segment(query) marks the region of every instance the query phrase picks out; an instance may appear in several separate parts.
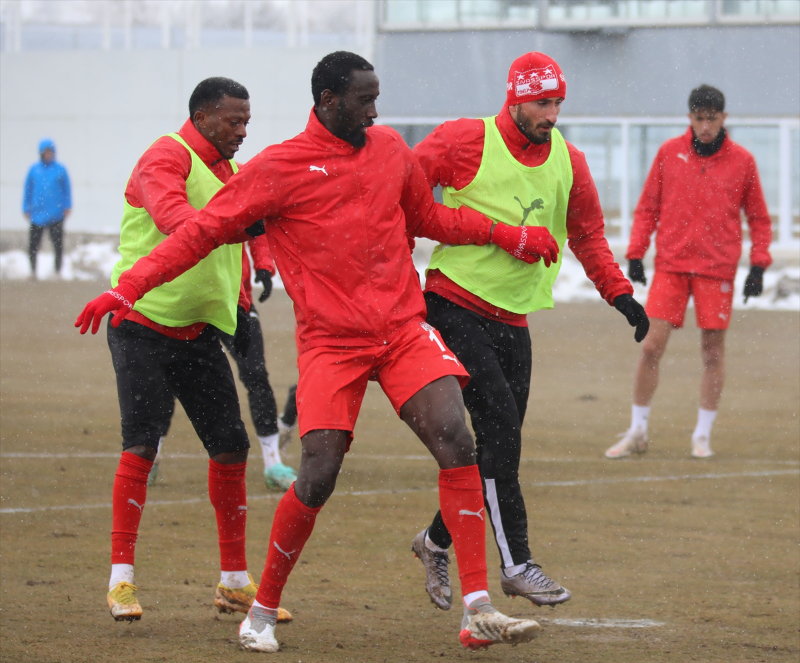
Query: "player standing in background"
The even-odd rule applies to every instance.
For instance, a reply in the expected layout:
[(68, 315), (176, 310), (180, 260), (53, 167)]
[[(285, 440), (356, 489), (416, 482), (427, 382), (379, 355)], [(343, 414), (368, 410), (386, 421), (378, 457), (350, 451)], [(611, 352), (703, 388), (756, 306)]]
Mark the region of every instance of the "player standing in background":
[(29, 168), (24, 185), (23, 212), (30, 224), (29, 245), (29, 259), (31, 267), (31, 279), (36, 281), (36, 272), (37, 256), (43, 233), (47, 230), (54, 248), (55, 260), (55, 272), (58, 277), (62, 266), (64, 223), (71, 211), (72, 206), (70, 181), (66, 168), (55, 160), (55, 143), (50, 139), (45, 138), (39, 144), (40, 161)]
[[(553, 605), (570, 600), (570, 592), (545, 575), (529, 550), (527, 512), (518, 477), (522, 440), (521, 434), (531, 383), (532, 353), (527, 314), (540, 309), (554, 308), (551, 289), (562, 262), (526, 264), (516, 260), (495, 246), (438, 246), (434, 249), (426, 280), (427, 322), (436, 328), (472, 377), (462, 393), (472, 421), (486, 506), (502, 561), (501, 586), (506, 595), (526, 597), (536, 605)], [(565, 140), (554, 126), (567, 91), (565, 79), (558, 64), (546, 55), (534, 52), (519, 57), (509, 68), (506, 105), (497, 116), (483, 120), (461, 119), (441, 125), (413, 149), (431, 186), (443, 185), (445, 205), (453, 207), (467, 206), (511, 226), (548, 228), (562, 249), (566, 240), (601, 296), (637, 326), (635, 340), (640, 342), (647, 332), (647, 318), (642, 307), (632, 298), (633, 288), (618, 268), (604, 235), (604, 219), (598, 195), (584, 155)], [(439, 512), (431, 525), (416, 536), (411, 548), (426, 568), (426, 588), (434, 605), (449, 611), (452, 598), (448, 569), (451, 538)]]
[[(247, 354), (243, 355), (237, 351), (234, 336), (220, 332), (220, 338), (237, 365), (240, 379), (247, 390), (251, 416), (261, 448), (264, 465), (264, 480), (267, 488), (286, 492), (296, 478), (294, 470), (283, 463), (280, 455), (279, 432), (291, 439), (291, 431), (278, 418), (276, 402), (267, 372), (261, 325), (256, 307), (251, 303), (247, 318), (251, 340)], [(255, 281), (264, 285), (259, 299), (260, 303), (266, 302), (272, 291), (272, 278), (276, 272), (265, 235), (247, 242), (256, 272)], [(149, 474), (148, 485), (153, 485), (158, 478), (163, 449), (164, 439), (169, 428), (173, 410), (166, 412), (159, 439), (158, 452)], [(243, 249), (242, 283), (248, 299), (252, 301), (251, 266), (248, 251)]]
[(697, 325), (702, 331), (701, 348), (703, 368), (697, 424), (692, 436), (692, 457), (711, 458), (710, 437), (724, 383), (724, 342), (732, 311), (733, 284), (742, 248), (741, 210), (747, 215), (752, 245), (750, 256), (751, 268), (744, 287), (744, 298), (761, 295), (764, 271), (770, 264), (771, 223), (753, 155), (727, 137), (724, 94), (711, 86), (703, 85), (691, 91), (689, 99), (690, 127), (684, 135), (667, 141), (659, 149), (636, 208), (627, 256), (630, 280), (647, 284), (642, 261), (649, 246), (652, 233), (656, 232), (655, 271), (646, 306), (653, 327), (643, 347), (635, 375), (631, 425), (620, 441), (607, 450), (605, 456), (613, 459), (647, 451), (647, 428), (651, 401), (657, 387), (659, 366), (673, 328), (682, 328), (689, 296), (694, 297)]
[(406, 237), (425, 236), (448, 244), (495, 243), (527, 262), (556, 259), (558, 247), (547, 228), (520, 228), (498, 223), (469, 208), (452, 209), (436, 204), (418, 162), (399, 135), (389, 127), (373, 127), (380, 84), (371, 64), (353, 53), (335, 52), (323, 58), (312, 72), (313, 107), (304, 133), (265, 150), (250, 161), (209, 204), (120, 278), (120, 285), (89, 303), (76, 321), (82, 332), (97, 328), (104, 313), (115, 310), (111, 325), (119, 324), (138, 297), (197, 263), (215, 247), (241, 240), (244, 229), (263, 219), (272, 253), (296, 311), (299, 378), (297, 397), (303, 451), (297, 481), (280, 502), (274, 517), (266, 563), (256, 601), (238, 631), (242, 648), (273, 653), (280, 648), (274, 634), (276, 611), (286, 581), (312, 531), (318, 513), (333, 492), (369, 379), (378, 381), (397, 412), (431, 452), (439, 466), (439, 495), (443, 518), (453, 536), (464, 598), (461, 643), (471, 648), (530, 641), (540, 628), (534, 620), (517, 620), (502, 615), (490, 605), (486, 576), (483, 498), (472, 438), (466, 425), (460, 385), (469, 376), (425, 319), (425, 303)]
[[(245, 355), (249, 346), (248, 301), (241, 284), (242, 245), (229, 245), (216, 250), (187, 274), (141, 298), (122, 325), (108, 327), (108, 342), (116, 375), (122, 423), (123, 449), (113, 487), (112, 565), (107, 601), (113, 617), (118, 621), (139, 619), (142, 613), (134, 582), (134, 550), (147, 492), (147, 479), (157, 452), (164, 416), (174, 405), (174, 397), (180, 401), (209, 454), (208, 488), (210, 500), (216, 512), (222, 573), (215, 594), (216, 607), (228, 611), (247, 611), (258, 590), (247, 572), (245, 549), (246, 509), (245, 471), (249, 445), (231, 369), (219, 342), (218, 333), (235, 334), (237, 352)], [(209, 78), (198, 84), (189, 101), (190, 118), (177, 133), (164, 136), (151, 145), (137, 162), (126, 188), (119, 250), (122, 257), (113, 270), (112, 284), (116, 284), (119, 275), (165, 240), (210, 199), (238, 169), (232, 158), (244, 139), (250, 115), (249, 94), (243, 86), (227, 78)]]

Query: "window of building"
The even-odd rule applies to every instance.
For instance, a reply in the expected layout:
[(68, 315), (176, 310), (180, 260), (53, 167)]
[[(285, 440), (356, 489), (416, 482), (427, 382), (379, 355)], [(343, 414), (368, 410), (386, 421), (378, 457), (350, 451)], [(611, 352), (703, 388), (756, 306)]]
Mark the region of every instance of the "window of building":
[[(666, 140), (683, 134), (688, 126), (684, 118), (635, 119), (631, 118), (593, 118), (565, 117), (559, 120), (558, 127), (566, 139), (584, 153), (597, 188), (606, 223), (606, 235), (612, 244), (627, 245), (634, 211), (645, 181), (659, 148)], [(726, 124), (730, 137), (753, 154), (757, 164), (769, 212), (773, 220), (774, 241), (778, 247), (796, 247), (800, 238), (800, 120), (786, 118), (773, 120), (730, 119)], [(411, 148), (420, 142), (439, 124), (450, 118), (384, 118), (387, 124), (398, 130)]]

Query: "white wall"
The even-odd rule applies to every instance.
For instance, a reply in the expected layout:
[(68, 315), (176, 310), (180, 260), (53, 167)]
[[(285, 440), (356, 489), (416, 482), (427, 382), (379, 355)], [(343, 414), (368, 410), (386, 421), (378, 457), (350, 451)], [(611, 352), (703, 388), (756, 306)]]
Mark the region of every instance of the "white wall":
[(267, 48), (190, 51), (80, 51), (4, 53), (0, 54), (0, 230), (24, 229), (28, 226), (21, 212), (22, 187), (28, 167), (37, 160), (37, 144), (42, 137), (52, 137), (57, 144), (57, 159), (67, 167), (73, 184), (73, 213), (67, 225), (72, 231), (111, 233), (118, 231), (125, 184), (138, 157), (159, 135), (179, 129), (188, 116), (188, 99), (197, 82), (209, 76), (227, 76), (245, 85), (250, 91), (252, 118), (244, 144), (236, 158), (245, 162), (266, 146), (290, 138), (304, 129), (312, 103), (310, 80), (312, 68), (330, 49), (310, 47), (306, 48)]

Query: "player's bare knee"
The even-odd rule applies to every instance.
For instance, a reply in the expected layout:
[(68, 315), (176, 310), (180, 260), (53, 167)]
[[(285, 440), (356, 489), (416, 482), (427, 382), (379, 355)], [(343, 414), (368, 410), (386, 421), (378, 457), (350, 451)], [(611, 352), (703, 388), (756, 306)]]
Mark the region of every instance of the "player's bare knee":
[(657, 364), (665, 353), (666, 345), (661, 343), (659, 339), (650, 339), (649, 334), (642, 343), (642, 360), (648, 364)]

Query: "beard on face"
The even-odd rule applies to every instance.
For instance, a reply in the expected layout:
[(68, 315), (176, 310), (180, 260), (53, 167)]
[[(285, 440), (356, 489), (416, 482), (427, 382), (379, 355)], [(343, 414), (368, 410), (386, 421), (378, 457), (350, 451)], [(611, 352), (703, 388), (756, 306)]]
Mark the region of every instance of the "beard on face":
[(363, 129), (368, 126), (372, 126), (372, 121), (368, 124), (360, 124), (355, 128), (345, 128), (353, 121), (345, 115), (343, 105), (340, 104), (337, 110), (337, 122), (339, 126), (339, 130), (335, 133), (336, 137), (349, 143), (357, 148), (365, 147), (366, 141), (366, 133)]
[(533, 144), (540, 145), (545, 144), (550, 141), (550, 132), (542, 134), (536, 132), (536, 129), (545, 128), (552, 129), (555, 125), (546, 120), (535, 126), (530, 119), (520, 113), (514, 119), (515, 123), (522, 134)]

